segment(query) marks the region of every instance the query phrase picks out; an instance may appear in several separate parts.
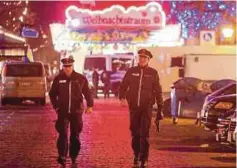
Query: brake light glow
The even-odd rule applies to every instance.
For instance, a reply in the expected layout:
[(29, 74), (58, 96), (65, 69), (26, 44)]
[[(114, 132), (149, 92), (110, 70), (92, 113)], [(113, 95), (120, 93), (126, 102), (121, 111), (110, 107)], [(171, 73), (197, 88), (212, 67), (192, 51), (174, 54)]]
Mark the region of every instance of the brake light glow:
[(12, 81), (10, 81), (5, 84), (7, 85), (14, 85), (16, 83)]
[(32, 85), (28, 82), (19, 82), (19, 85), (22, 86), (29, 86)]

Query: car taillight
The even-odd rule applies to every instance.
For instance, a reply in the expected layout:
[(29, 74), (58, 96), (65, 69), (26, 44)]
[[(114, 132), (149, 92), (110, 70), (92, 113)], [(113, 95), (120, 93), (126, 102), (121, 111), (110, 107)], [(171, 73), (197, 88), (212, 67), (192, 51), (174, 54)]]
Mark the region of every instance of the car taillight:
[(9, 82), (7, 82), (6, 85), (14, 85), (16, 83), (12, 81)]
[(215, 105), (215, 109), (231, 109), (233, 107), (233, 103), (229, 102), (220, 102)]
[(30, 86), (30, 83), (28, 82), (19, 82), (19, 86)]

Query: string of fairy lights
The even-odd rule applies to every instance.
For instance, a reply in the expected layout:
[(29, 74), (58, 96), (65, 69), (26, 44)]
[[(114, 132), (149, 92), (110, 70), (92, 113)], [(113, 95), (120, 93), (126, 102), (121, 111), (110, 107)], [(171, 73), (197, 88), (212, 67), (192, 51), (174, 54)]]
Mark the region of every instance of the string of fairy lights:
[(0, 15), (2, 19), (1, 18), (0, 25), (6, 30), (15, 34), (16, 34), (20, 35), (22, 30), (22, 26), (26, 25), (33, 25), (33, 27), (37, 26), (40, 36), (43, 40), (43, 44), (39, 44), (39, 46), (32, 50), (36, 51), (35, 52), (39, 50), (40, 48), (44, 48), (46, 44), (48, 44), (48, 38), (44, 31), (43, 30), (42, 26), (38, 25), (35, 25), (36, 15), (37, 14), (30, 10), (29, 3), (32, 3), (28, 1), (30, 0), (20, 0), (16, 1), (0, 1)]
[(236, 24), (236, 1), (225, 1), (221, 0), (211, 1), (184, 1), (178, 0), (176, 1), (169, 1), (170, 11), (167, 18), (171, 18), (177, 22), (181, 23), (182, 25), (182, 37), (186, 39), (188, 38), (197, 37), (199, 33), (200, 30), (204, 29), (215, 30), (217, 31), (220, 26), (226, 24)]
[(21, 0), (19, 1), (1, 1), (0, 3), (2, 10), (1, 17), (3, 21), (5, 21), (5, 23), (3, 22), (0, 22), (0, 23), (6, 30), (11, 31), (17, 33), (21, 27), (21, 24), (25, 22), (29, 22), (31, 21), (30, 18), (31, 16), (28, 10), (28, 6), (29, 2), (28, 0)]

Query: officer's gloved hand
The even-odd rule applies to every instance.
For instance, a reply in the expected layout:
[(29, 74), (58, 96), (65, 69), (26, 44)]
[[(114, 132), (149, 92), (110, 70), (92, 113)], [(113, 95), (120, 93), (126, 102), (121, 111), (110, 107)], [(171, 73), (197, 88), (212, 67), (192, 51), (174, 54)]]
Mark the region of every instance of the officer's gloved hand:
[(162, 111), (159, 112), (158, 110), (156, 117), (156, 120), (162, 120), (164, 117), (164, 115)]
[(158, 111), (157, 114), (156, 118), (155, 118), (156, 132), (160, 132), (160, 119), (161, 121), (164, 117), (164, 115), (162, 111)]
[(92, 107), (87, 107), (85, 111), (85, 113), (89, 114), (92, 113)]

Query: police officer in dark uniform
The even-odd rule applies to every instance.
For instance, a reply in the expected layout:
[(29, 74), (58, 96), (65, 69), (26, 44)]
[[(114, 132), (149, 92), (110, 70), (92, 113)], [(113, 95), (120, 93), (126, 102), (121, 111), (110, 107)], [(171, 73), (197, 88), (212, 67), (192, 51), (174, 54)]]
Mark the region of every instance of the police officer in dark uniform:
[(125, 75), (121, 84), (120, 89), (119, 97), (123, 106), (126, 102), (126, 98), (129, 107), (130, 115), (130, 127), (132, 138), (132, 148), (134, 152), (134, 166), (138, 166), (140, 160), (140, 167), (145, 167), (147, 163), (148, 159), (149, 149), (149, 130), (151, 125), (152, 113), (152, 108), (155, 102), (157, 103), (158, 107), (158, 111), (156, 117), (156, 121), (160, 121), (163, 117), (163, 113), (162, 112), (163, 106), (162, 89), (159, 80), (158, 72), (154, 69), (148, 66), (148, 61), (152, 58), (152, 54), (147, 49), (142, 49), (138, 51), (139, 61), (138, 66), (133, 67), (128, 69)]
[(81, 145), (79, 135), (82, 130), (83, 123), (82, 118), (82, 114), (84, 109), (83, 104), (83, 96), (85, 97), (87, 104), (86, 113), (91, 113), (93, 104), (93, 97), (89, 88), (87, 79), (82, 75), (78, 73), (73, 70), (73, 64), (74, 60), (72, 56), (68, 58), (65, 58), (60, 61), (63, 63), (63, 70), (56, 76), (54, 80), (51, 88), (49, 94), (51, 102), (57, 114), (57, 120), (55, 126), (57, 131), (59, 135), (57, 142), (57, 147), (59, 156), (57, 160), (59, 164), (65, 166), (66, 158), (68, 151), (68, 128), (70, 123), (70, 139), (69, 154), (73, 164), (75, 162), (78, 154), (80, 150)]

